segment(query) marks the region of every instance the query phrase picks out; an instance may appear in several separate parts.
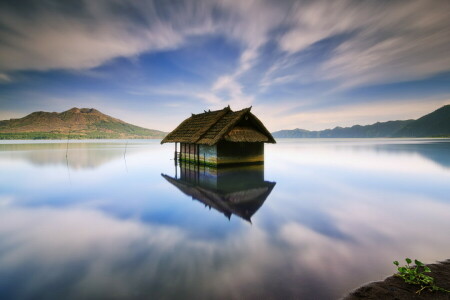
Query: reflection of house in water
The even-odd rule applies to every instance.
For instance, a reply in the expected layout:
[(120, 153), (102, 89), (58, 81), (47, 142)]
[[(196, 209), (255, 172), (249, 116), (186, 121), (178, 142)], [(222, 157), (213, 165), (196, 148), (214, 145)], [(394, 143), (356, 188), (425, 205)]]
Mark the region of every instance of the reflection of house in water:
[(185, 194), (201, 202), (206, 206), (214, 209), (222, 213), (228, 218), (233, 214), (251, 222), (251, 218), (262, 205), (270, 194), (276, 183), (264, 180), (264, 165), (259, 165), (232, 167), (212, 168), (191, 164), (185, 164), (183, 163), (179, 166), (180, 176), (171, 177), (167, 175), (162, 174), (163, 177)]

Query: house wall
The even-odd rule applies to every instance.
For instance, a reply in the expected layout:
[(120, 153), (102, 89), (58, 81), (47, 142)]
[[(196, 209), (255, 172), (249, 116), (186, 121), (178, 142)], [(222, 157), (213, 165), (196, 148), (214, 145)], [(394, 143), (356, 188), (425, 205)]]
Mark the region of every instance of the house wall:
[(211, 146), (205, 145), (189, 144), (181, 143), (180, 148), (180, 156), (182, 161), (204, 164), (209, 165), (217, 165), (217, 149), (216, 145)]
[(264, 163), (264, 143), (232, 142), (222, 141), (217, 144), (217, 164), (234, 164), (249, 163), (247, 164), (256, 163)]
[(200, 160), (200, 164), (201, 163), (209, 165), (217, 165), (217, 145), (210, 146), (206, 145), (199, 145)]
[(212, 146), (180, 143), (180, 155), (181, 161), (213, 166), (231, 164), (247, 164), (264, 163), (264, 143), (232, 142), (222, 141), (217, 144)]

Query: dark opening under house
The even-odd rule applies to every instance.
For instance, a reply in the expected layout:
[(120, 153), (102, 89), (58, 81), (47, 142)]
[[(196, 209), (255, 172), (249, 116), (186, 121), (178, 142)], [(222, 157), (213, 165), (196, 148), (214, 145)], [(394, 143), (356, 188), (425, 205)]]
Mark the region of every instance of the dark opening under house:
[(256, 164), (264, 162), (264, 143), (276, 143), (273, 137), (258, 118), (250, 112), (251, 107), (236, 111), (232, 111), (229, 106), (221, 110), (213, 111), (206, 111), (200, 114), (194, 114), (183, 122), (163, 139), (160, 143), (175, 143), (175, 159), (182, 161), (214, 166), (236, 164)]

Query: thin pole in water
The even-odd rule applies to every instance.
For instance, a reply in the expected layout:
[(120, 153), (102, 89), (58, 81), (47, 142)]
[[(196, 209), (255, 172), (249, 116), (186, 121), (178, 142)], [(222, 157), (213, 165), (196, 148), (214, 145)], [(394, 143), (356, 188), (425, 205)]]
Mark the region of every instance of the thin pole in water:
[(126, 156), (128, 141), (127, 139), (124, 151), (124, 155), (123, 155), (126, 168), (126, 172), (128, 173), (128, 169), (127, 165)]
[(70, 186), (71, 184), (71, 180), (69, 167), (68, 158), (68, 151), (70, 135), (71, 131), (71, 127), (70, 126), (67, 138), (66, 149), (66, 156), (65, 154), (66, 159), (66, 163), (68, 175)]
[(68, 153), (69, 139), (70, 137), (71, 129), (70, 127), (67, 138), (66, 151), (66, 159), (67, 161)]

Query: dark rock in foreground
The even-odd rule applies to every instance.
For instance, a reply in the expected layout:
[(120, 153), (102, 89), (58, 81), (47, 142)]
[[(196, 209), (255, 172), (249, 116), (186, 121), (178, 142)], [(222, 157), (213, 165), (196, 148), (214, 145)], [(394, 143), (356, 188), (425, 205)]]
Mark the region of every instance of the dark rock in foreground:
[[(414, 285), (407, 284), (399, 277), (395, 276), (391, 276), (382, 281), (369, 283), (353, 291), (342, 299), (346, 300), (369, 299), (394, 299), (401, 300), (406, 299), (410, 300), (419, 299), (450, 300), (450, 293), (439, 291), (435, 291), (431, 292), (426, 289), (419, 294), (415, 293), (421, 287)], [(435, 283), (436, 285), (445, 289), (450, 290), (450, 260), (441, 263), (428, 265), (432, 272), (427, 274), (435, 279)]]

